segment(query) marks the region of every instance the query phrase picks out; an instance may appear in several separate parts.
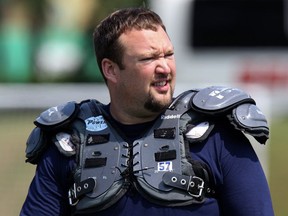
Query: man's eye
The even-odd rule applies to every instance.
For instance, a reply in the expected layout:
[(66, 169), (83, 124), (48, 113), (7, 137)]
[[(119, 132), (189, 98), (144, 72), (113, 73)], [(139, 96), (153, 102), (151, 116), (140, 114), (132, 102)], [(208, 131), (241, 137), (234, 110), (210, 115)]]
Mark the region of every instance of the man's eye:
[(165, 59), (166, 58), (170, 57), (174, 55), (174, 53), (169, 53), (165, 55)]
[(149, 61), (154, 59), (154, 57), (146, 57), (141, 59), (143, 61)]

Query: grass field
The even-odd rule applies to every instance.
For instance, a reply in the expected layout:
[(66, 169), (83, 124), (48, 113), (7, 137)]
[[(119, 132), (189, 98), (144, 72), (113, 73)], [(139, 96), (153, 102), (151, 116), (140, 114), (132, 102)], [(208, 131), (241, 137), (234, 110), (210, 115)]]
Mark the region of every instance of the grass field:
[[(0, 135), (1, 139), (0, 150), (1, 154), (0, 159), (0, 171), (1, 175), (0, 184), (0, 215), (11, 216), (19, 215), (19, 212), (26, 195), (28, 187), (35, 170), (35, 166), (25, 163), (25, 143), (28, 135), (33, 128), (32, 122), (36, 116), (36, 112), (30, 112), (23, 110), (22, 111), (8, 112), (0, 112)], [(288, 163), (288, 118), (284, 118), (282, 119), (278, 119), (271, 122), (271, 138), (269, 143), (270, 147), (270, 168), (269, 172), (270, 177), (269, 182), (276, 216), (288, 216), (288, 207), (287, 203), (288, 197), (288, 172), (286, 167)]]

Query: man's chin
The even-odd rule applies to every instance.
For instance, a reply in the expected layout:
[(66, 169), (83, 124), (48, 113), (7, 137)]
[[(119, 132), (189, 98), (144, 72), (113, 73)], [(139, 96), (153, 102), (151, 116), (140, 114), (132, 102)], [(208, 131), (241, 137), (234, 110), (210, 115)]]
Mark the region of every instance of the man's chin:
[(144, 105), (145, 108), (150, 111), (157, 113), (164, 111), (171, 103), (172, 102), (172, 98), (171, 97), (167, 98), (169, 97), (165, 98), (163, 98), (160, 100), (155, 99), (151, 100), (147, 100), (145, 104)]

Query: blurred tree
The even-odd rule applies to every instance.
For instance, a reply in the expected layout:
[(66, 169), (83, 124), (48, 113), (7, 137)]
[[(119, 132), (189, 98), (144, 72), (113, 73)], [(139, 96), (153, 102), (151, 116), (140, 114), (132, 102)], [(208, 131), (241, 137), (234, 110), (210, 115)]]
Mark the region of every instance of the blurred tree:
[(6, 1), (2, 2), (1, 9), (0, 42), (1, 69), (0, 80), (8, 82), (25, 82), (31, 80), (31, 46), (32, 36), (30, 30), (30, 21), (29, 16), (28, 7), (20, 1), (10, 2)]
[(127, 7), (147, 6), (147, 0), (120, 0), (112, 1), (102, 0), (98, 0), (100, 6), (96, 12), (96, 14), (97, 14), (95, 18), (96, 24), (110, 13), (118, 9), (124, 8)]
[(66, 0), (0, 0), (0, 59), (1, 66), (0, 71), (0, 81), (13, 82), (103, 82), (103, 80), (96, 62), (92, 37), (93, 31), (97, 24), (112, 11), (125, 7), (146, 6), (146, 0), (121, 0), (116, 1), (98, 0), (85, 0), (85, 2), (77, 0), (69, 0), (69, 8)]

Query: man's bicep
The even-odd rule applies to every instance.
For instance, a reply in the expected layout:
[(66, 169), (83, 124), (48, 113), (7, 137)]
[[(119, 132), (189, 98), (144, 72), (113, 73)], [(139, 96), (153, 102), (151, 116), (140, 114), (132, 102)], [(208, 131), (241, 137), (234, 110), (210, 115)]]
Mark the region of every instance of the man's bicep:
[(273, 215), (273, 212), (271, 204), (271, 199), (267, 181), (263, 170), (256, 154), (248, 140), (244, 138), (240, 139), (231, 144), (226, 145), (227, 154), (222, 158), (223, 184), (221, 194), (221, 199), (224, 207), (225, 215)]
[(39, 162), (37, 166), (36, 172), (32, 182), (29, 188), (28, 194), (22, 209), (22, 215), (68, 215), (69, 209), (68, 201), (67, 196), (67, 192), (63, 185), (59, 179), (60, 178), (59, 173), (61, 173), (61, 161), (59, 160), (60, 154), (54, 147), (50, 147)]

